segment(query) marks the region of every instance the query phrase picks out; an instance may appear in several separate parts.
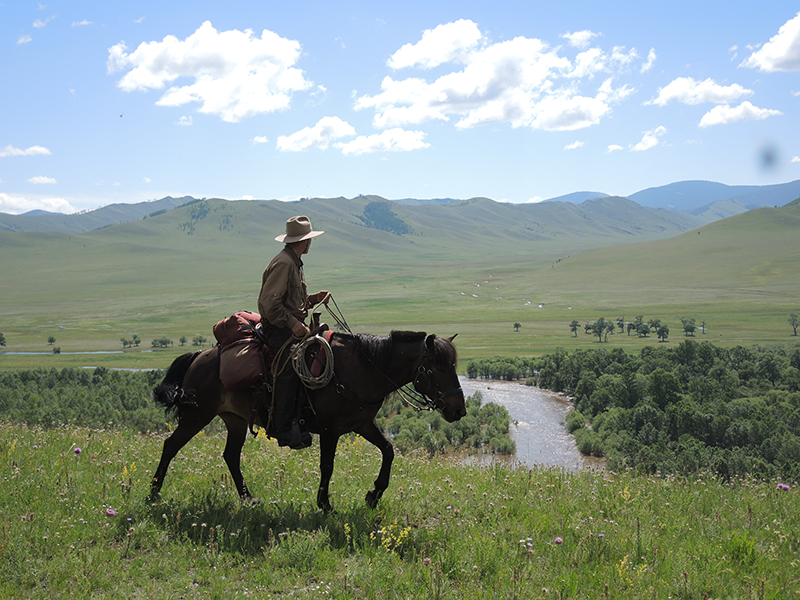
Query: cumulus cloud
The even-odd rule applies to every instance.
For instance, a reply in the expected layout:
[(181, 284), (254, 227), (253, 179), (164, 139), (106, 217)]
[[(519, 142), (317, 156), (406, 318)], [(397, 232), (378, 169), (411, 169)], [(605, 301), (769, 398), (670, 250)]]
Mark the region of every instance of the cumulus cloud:
[(762, 120), (772, 116), (782, 115), (783, 113), (777, 110), (759, 108), (753, 105), (750, 102), (746, 101), (735, 107), (724, 105), (715, 107), (705, 114), (699, 123), (699, 127), (704, 128), (716, 125), (724, 125), (729, 124), (743, 120)]
[(74, 22), (70, 25), (73, 27), (77, 27), (88, 26), (93, 24), (94, 23), (85, 19), (83, 20), (78, 22)]
[(437, 26), (434, 30), (425, 30), (420, 41), (414, 44), (407, 44), (403, 46), (388, 59), (387, 65), (395, 70), (407, 67), (419, 67), (425, 69), (433, 68), (450, 61), (457, 60), (467, 50), (476, 46), (483, 36), (475, 23), (468, 20), (462, 19), (453, 23)]
[(616, 151), (623, 150), (622, 146), (612, 144), (607, 147), (607, 153), (610, 153)]
[(800, 71), (800, 12), (794, 17), (781, 26), (777, 34), (741, 63), (740, 67), (755, 68), (765, 72), (790, 71)]
[[(379, 129), (400, 128), (432, 121), (450, 122), (454, 118), (456, 127), (462, 129), (486, 124), (507, 123), (512, 126), (548, 130), (574, 130), (595, 125), (610, 112), (612, 105), (635, 91), (627, 85), (612, 87), (613, 79), (623, 72), (636, 55), (636, 51), (615, 46), (610, 53), (595, 48), (581, 53), (572, 62), (542, 40), (522, 37), (495, 43), (483, 36), (473, 22), (463, 20), (426, 31), (418, 43), (405, 45), (389, 59), (389, 65), (395, 68), (414, 66), (424, 69), (449, 65), (450, 71), (428, 81), (423, 76), (398, 79), (388, 76), (383, 79), (380, 94), (357, 97), (354, 108), (375, 110), (373, 124)], [(609, 75), (600, 87), (587, 92), (581, 89), (582, 84), (601, 72)]]
[[(290, 104), (292, 93), (310, 88), (313, 84), (306, 80), (302, 71), (294, 66), (300, 57), (301, 49), (299, 42), (283, 38), (265, 28), (259, 38), (250, 30), (217, 31), (208, 20), (183, 41), (171, 35), (160, 41), (144, 42), (130, 53), (124, 41), (110, 48), (107, 63), (108, 72), (127, 71), (116, 85), (125, 92), (167, 89), (155, 104), (162, 106), (180, 106), (194, 102), (200, 103), (200, 113), (216, 115), (228, 122), (238, 122), (246, 118), (287, 108)], [(176, 85), (178, 79), (194, 80), (186, 85)]]
[(0, 193), (0, 212), (8, 214), (19, 214), (34, 210), (45, 210), (50, 212), (69, 213), (77, 212), (76, 210), (67, 200), (60, 198), (34, 198), (10, 194)]
[(659, 126), (652, 130), (644, 132), (642, 140), (631, 148), (631, 151), (646, 151), (660, 144), (659, 138), (661, 137), (666, 133), (667, 129), (663, 126)]
[(651, 70), (653, 67), (657, 58), (656, 52), (655, 52), (654, 48), (651, 48), (648, 54), (647, 60), (646, 61), (641, 68), (640, 72), (645, 73)]
[(366, 153), (408, 151), (429, 147), (431, 145), (423, 141), (426, 134), (420, 131), (407, 131), (400, 128), (392, 128), (371, 136), (361, 136), (350, 142), (335, 145), (342, 150), (343, 154), (357, 156)]
[(20, 35), (17, 40), (17, 44), (19, 45), (26, 44), (32, 41), (32, 37), (30, 35), (24, 34), (25, 35)]
[(567, 40), (570, 46), (581, 49), (587, 48), (590, 44), (593, 38), (601, 34), (599, 34), (586, 29), (578, 32), (561, 34), (561, 37)]
[(793, 156), (791, 160), (789, 161), (792, 163), (800, 163), (800, 156)]
[(175, 123), (182, 126), (191, 126), (193, 123), (193, 117), (191, 116), (181, 116), (179, 120)]
[(355, 129), (346, 122), (337, 117), (324, 117), (312, 127), (307, 127), (289, 136), (279, 136), (277, 143), (278, 150), (285, 152), (299, 152), (313, 148), (326, 149), (332, 142), (343, 137), (355, 135)]
[(269, 139), (265, 136), (255, 136), (252, 141), (253, 145), (268, 143)]
[(644, 103), (646, 105), (654, 105), (664, 106), (673, 100), (690, 105), (695, 105), (707, 102), (722, 104), (728, 103), (739, 98), (752, 95), (753, 91), (737, 84), (726, 86), (719, 85), (710, 78), (699, 82), (690, 77), (678, 77), (665, 87), (659, 88), (657, 97)]
[(45, 147), (39, 146), (32, 146), (26, 149), (20, 149), (7, 144), (6, 148), (0, 149), (0, 157), (17, 156), (51, 155), (51, 151)]
[(34, 184), (56, 184), (57, 180), (54, 178), (43, 176), (36, 176), (29, 179), (28, 178), (28, 182)]
[(586, 142), (580, 141), (576, 141), (572, 143), (565, 146), (565, 150), (571, 150), (579, 148), (584, 146)]

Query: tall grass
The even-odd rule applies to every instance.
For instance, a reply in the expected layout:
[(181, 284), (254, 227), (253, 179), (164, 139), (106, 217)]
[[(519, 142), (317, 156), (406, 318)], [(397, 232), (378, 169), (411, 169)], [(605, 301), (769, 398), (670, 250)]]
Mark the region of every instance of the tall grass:
[(391, 485), (376, 511), (365, 507), (362, 500), (379, 468), (379, 452), (356, 437), (341, 440), (332, 486), (333, 514), (320, 513), (314, 504), (318, 476), (316, 448), (299, 452), (281, 449), (268, 439), (249, 439), (244, 452), (244, 471), (251, 490), (263, 504), (240, 504), (221, 457), (225, 438), (214, 435), (198, 436), (172, 464), (160, 502), (146, 503), (149, 479), (159, 457), (163, 436), (63, 427), (51, 430), (0, 423), (0, 596), (9, 598), (108, 597), (149, 597), (457, 598), (786, 598), (800, 595), (800, 493), (749, 480), (723, 481), (712, 474), (690, 479), (491, 466), (467, 466), (450, 459), (411, 454), (396, 458)]

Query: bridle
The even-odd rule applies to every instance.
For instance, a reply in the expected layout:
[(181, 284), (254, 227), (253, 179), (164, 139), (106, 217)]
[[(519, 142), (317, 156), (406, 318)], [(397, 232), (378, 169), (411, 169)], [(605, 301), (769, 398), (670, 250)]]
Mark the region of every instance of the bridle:
[[(448, 391), (442, 392), (436, 384), (432, 376), (432, 370), (426, 362), (432, 356), (431, 352), (424, 350), (420, 361), (415, 370), (415, 376), (412, 382), (415, 399), (421, 405), (420, 410), (443, 410), (445, 407), (445, 398), (451, 395), (464, 392), (460, 386)], [(418, 389), (421, 379), (427, 390), (433, 389), (434, 397), (432, 398)]]

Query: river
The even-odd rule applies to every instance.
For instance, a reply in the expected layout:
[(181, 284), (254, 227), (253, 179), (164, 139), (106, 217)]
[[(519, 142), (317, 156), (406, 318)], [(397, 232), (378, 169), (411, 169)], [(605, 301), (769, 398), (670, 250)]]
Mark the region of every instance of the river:
[[(517, 451), (515, 456), (508, 459), (490, 455), (473, 459), (482, 462), (517, 462), (530, 467), (535, 466), (559, 467), (575, 471), (587, 469), (603, 469), (605, 460), (584, 456), (578, 450), (574, 439), (565, 426), (565, 417), (571, 406), (570, 402), (553, 392), (515, 382), (460, 378), (465, 397), (480, 391), (483, 397), (483, 403), (493, 402), (507, 408), (511, 418), (510, 434), (516, 445)], [(516, 427), (512, 421), (517, 421)]]

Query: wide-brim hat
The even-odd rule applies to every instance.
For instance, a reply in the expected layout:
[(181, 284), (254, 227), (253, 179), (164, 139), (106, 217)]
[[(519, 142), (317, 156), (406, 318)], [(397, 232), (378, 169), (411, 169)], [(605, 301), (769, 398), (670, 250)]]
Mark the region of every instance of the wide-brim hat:
[(308, 216), (296, 216), (286, 220), (286, 233), (278, 236), (274, 239), (279, 242), (292, 243), (302, 241), (321, 235), (325, 231), (314, 231)]

